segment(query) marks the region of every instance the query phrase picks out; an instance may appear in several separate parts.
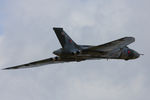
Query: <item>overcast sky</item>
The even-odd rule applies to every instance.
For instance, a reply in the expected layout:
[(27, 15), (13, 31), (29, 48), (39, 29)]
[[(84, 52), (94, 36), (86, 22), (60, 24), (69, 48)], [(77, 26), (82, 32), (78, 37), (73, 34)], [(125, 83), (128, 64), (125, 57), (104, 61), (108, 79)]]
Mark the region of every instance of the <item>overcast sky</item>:
[(136, 41), (128, 47), (134, 49), (140, 53), (144, 53), (145, 55), (133, 61), (115, 60), (100, 60), (86, 61), (78, 63), (74, 62), (70, 63), (42, 66), (37, 68), (19, 70), (7, 71), (0, 70), (0, 100), (150, 100), (149, 89), (150, 91), (150, 59), (149, 61), (150, 53), (150, 1), (148, 0), (0, 0), (0, 68), (3, 68), (38, 60), (54, 56), (52, 52), (61, 47), (52, 29), (54, 27), (63, 27), (66, 32), (71, 36), (73, 40), (80, 44), (98, 45), (104, 43), (126, 36), (132, 36), (136, 38)]

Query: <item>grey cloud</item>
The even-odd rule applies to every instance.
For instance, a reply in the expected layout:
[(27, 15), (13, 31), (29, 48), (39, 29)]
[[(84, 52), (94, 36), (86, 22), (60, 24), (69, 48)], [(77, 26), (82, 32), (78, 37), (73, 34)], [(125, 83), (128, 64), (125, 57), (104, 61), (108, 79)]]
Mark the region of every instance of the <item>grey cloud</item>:
[(150, 25), (149, 19), (150, 15), (149, 10), (149, 0), (114, 0), (109, 1), (103, 0), (75, 0), (77, 1), (69, 0), (60, 0), (62, 1), (54, 0), (15, 0), (7, 2), (3, 8), (6, 14), (2, 23), (4, 27), (4, 34), (0, 36), (0, 63), (3, 68), (8, 66), (15, 65), (53, 56), (51, 52), (56, 49), (61, 47), (52, 29), (53, 26), (62, 26), (66, 31), (77, 43), (84, 44), (91, 44), (96, 45), (110, 41), (125, 36), (134, 36), (137, 41), (129, 46), (140, 52), (146, 54), (135, 61), (107, 60), (86, 61), (79, 63), (69, 63), (43, 66), (38, 68), (10, 71), (0, 71), (0, 96), (2, 100), (42, 100), (50, 99), (57, 100), (61, 99), (66, 100), (100, 100), (98, 99), (107, 100), (143, 100), (141, 99), (149, 100), (150, 96), (148, 95), (150, 87), (149, 85), (150, 81), (149, 76), (149, 61), (150, 49), (148, 45), (149, 41), (149, 30), (148, 26)]

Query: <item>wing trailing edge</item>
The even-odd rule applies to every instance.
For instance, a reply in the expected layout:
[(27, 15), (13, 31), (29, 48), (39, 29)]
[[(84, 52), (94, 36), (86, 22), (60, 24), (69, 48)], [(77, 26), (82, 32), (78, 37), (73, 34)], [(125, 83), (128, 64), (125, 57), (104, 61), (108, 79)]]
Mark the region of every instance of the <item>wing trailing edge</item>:
[(125, 37), (117, 40), (111, 41), (113, 42), (108, 42), (108, 43), (96, 46), (91, 47), (85, 50), (85, 51), (90, 50), (95, 50), (102, 51), (103, 53), (103, 51), (107, 52), (113, 50), (122, 48), (134, 42), (135, 40), (135, 38), (133, 37)]

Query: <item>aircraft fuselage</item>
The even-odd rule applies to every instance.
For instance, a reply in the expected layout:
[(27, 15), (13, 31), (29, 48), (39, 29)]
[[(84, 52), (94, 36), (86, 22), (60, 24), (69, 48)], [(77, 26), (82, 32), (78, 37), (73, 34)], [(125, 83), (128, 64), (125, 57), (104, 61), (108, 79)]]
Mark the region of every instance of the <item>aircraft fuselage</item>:
[(60, 57), (65, 59), (66, 58), (73, 58), (77, 60), (85, 60), (90, 59), (88, 60), (93, 59), (103, 59), (101, 58), (106, 59), (120, 59), (129, 60), (138, 58), (140, 55), (140, 54), (133, 50), (127, 47), (121, 48), (123, 49), (118, 49), (106, 52), (105, 51), (95, 50), (84, 51), (84, 49), (86, 49), (92, 46), (80, 46), (81, 49), (80, 50), (76, 50), (72, 52), (68, 51), (64, 50), (66, 49), (61, 48), (53, 52), (53, 54), (54, 54)]
[(44, 65), (51, 64), (61, 63), (68, 62), (77, 61), (77, 62), (85, 60), (102, 59), (119, 59), (130, 60), (138, 58), (140, 55), (140, 54), (133, 50), (127, 47), (127, 46), (135, 41), (135, 38), (133, 37), (126, 37), (119, 39), (100, 45), (95, 46), (85, 45), (79, 45), (74, 42), (67, 34), (63, 29), (64, 28), (58, 28), (54, 27), (53, 30), (54, 30), (59, 41), (62, 47), (62, 48), (59, 49), (54, 51), (53, 54), (57, 55), (57, 56), (41, 60), (28, 63), (19, 65), (6, 68), (3, 69), (5, 70), (12, 69), (27, 68), (36, 67)]

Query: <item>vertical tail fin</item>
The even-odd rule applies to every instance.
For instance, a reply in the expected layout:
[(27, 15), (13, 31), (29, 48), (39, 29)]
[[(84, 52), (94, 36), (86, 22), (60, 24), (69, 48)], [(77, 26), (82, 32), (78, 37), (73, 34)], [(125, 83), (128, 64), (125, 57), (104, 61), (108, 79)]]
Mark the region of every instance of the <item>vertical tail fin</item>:
[(74, 49), (76, 48), (77, 50), (78, 46), (66, 33), (63, 29), (64, 28), (58, 28), (54, 27), (53, 29), (55, 32), (58, 39), (60, 43), (63, 48)]

